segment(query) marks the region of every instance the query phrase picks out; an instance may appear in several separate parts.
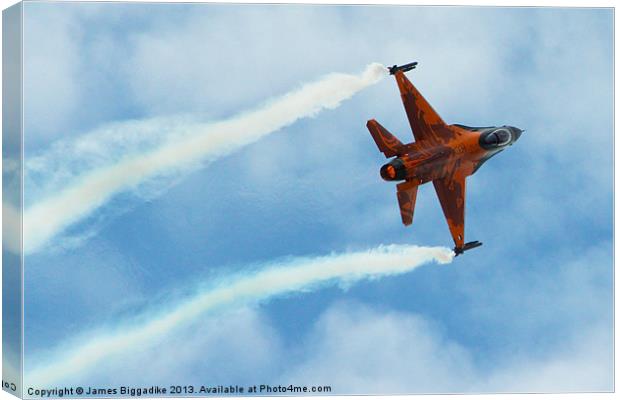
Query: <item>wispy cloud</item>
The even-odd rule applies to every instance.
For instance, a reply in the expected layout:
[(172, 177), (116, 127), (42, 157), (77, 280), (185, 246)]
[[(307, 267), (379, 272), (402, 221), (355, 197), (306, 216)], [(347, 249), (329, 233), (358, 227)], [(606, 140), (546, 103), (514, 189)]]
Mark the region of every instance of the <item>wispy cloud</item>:
[(267, 301), (276, 296), (315, 289), (329, 283), (349, 285), (359, 281), (406, 273), (423, 264), (433, 261), (444, 263), (451, 262), (453, 254), (451, 250), (443, 247), (423, 247), (398, 245), (382, 246), (365, 251), (336, 254), (313, 258), (300, 258), (281, 263), (270, 264), (254, 272), (240, 274), (219, 283), (179, 303), (167, 313), (159, 313), (138, 317), (139, 323), (119, 325), (108, 332), (75, 340), (60, 348), (46, 360), (29, 367), (28, 384), (45, 385), (62, 382), (68, 378), (86, 373), (104, 359), (121, 354), (125, 351), (147, 348), (157, 341), (208, 312), (230, 306), (240, 306)]
[(351, 301), (332, 305), (317, 321), (301, 343), (305, 350), (305, 359), (288, 367), (279, 381), (308, 383), (332, 383), (337, 393), (366, 394), (459, 393), (559, 392), (608, 391), (613, 390), (613, 352), (609, 350), (613, 335), (607, 325), (597, 323), (583, 327), (580, 332), (567, 332), (556, 350), (543, 352), (509, 352), (491, 364), (480, 362), (480, 349), (450, 334), (439, 320), (426, 315), (399, 311)]
[[(76, 171), (77, 165), (70, 159), (65, 162), (64, 183), (61, 190), (52, 192), (37, 203), (29, 206), (24, 213), (24, 252), (33, 252), (45, 245), (56, 235), (71, 225), (90, 215), (119, 192), (137, 187), (145, 181), (217, 159), (293, 123), (301, 118), (311, 117), (325, 109), (332, 109), (364, 88), (381, 80), (386, 74), (385, 68), (377, 63), (372, 63), (360, 75), (340, 74), (331, 74), (315, 82), (307, 84), (278, 98), (273, 99), (259, 109), (244, 113), (227, 120), (211, 123), (190, 122), (184, 119), (168, 120), (167, 135), (159, 135), (161, 142), (150, 146), (149, 150), (131, 154), (123, 153), (124, 157), (83, 173)], [(95, 154), (96, 159), (106, 159), (110, 149), (114, 149), (131, 137), (132, 125), (145, 129), (139, 121), (115, 127), (112, 137), (89, 136), (88, 140), (77, 143), (80, 147)], [(51, 169), (47, 162), (51, 159), (58, 159), (61, 151), (67, 151), (67, 146), (57, 146), (52, 157), (46, 155), (33, 159), (29, 170), (42, 172), (41, 181), (57, 181), (58, 172), (51, 172), (57, 176), (50, 176), (45, 173)], [(140, 141), (133, 138), (132, 149), (139, 149)], [(149, 130), (153, 130), (153, 121), (145, 121)], [(73, 146), (67, 154), (75, 153), (80, 149)], [(144, 136), (149, 141), (153, 141), (153, 136)]]

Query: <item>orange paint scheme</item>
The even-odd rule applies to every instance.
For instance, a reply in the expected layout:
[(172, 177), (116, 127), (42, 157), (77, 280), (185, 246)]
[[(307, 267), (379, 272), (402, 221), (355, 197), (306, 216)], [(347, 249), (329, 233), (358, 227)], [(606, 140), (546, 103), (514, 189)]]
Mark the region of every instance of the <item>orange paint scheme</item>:
[(418, 185), (432, 181), (436, 191), (455, 244), (455, 251), (457, 255), (470, 248), (480, 246), (480, 242), (465, 243), (464, 239), (466, 178), (471, 175), (488, 159), (511, 145), (520, 137), (522, 130), (510, 126), (473, 128), (460, 125), (447, 125), (407, 78), (402, 70), (395, 66), (390, 70), (395, 76), (410, 125), (416, 141), (405, 145), (375, 120), (368, 120), (367, 126), (380, 151), (388, 158), (395, 157), (381, 168), (381, 176), (388, 181), (404, 181), (397, 185), (397, 196), (403, 223), (409, 226), (412, 222)]

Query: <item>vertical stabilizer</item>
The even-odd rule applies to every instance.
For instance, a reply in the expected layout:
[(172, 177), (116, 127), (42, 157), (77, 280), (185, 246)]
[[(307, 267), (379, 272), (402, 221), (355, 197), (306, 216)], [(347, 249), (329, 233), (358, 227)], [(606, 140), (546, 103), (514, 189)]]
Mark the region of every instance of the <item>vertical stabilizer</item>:
[(394, 157), (403, 153), (405, 149), (405, 145), (380, 124), (376, 120), (372, 119), (367, 122), (367, 127), (380, 151), (383, 152), (386, 158)]

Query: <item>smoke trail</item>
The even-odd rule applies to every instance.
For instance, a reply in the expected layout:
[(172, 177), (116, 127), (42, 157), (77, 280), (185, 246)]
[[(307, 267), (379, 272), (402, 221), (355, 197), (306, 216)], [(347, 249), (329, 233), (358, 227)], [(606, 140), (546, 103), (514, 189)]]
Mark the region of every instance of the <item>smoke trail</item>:
[(69, 344), (58, 349), (49, 359), (49, 363), (36, 367), (26, 374), (30, 384), (43, 386), (63, 383), (63, 379), (72, 379), (94, 367), (107, 358), (116, 356), (130, 350), (135, 352), (142, 349), (209, 311), (228, 306), (255, 304), (267, 301), (276, 296), (295, 292), (312, 290), (329, 283), (348, 285), (366, 279), (376, 279), (387, 276), (406, 273), (425, 263), (433, 261), (443, 264), (451, 262), (453, 255), (452, 251), (443, 247), (424, 247), (401, 245), (390, 245), (359, 252), (354, 252), (311, 258), (299, 258), (285, 263), (271, 264), (255, 272), (238, 276), (222, 282), (180, 303), (167, 313), (139, 319), (144, 323), (140, 325), (119, 326), (107, 335), (89, 336), (85, 344)]
[[(126, 156), (109, 164), (75, 176), (62, 185), (63, 189), (48, 196), (41, 201), (28, 207), (23, 215), (24, 233), (24, 252), (35, 251), (45, 245), (48, 241), (74, 223), (88, 216), (111, 199), (118, 192), (136, 187), (148, 179), (190, 166), (199, 162), (208, 162), (256, 141), (262, 137), (291, 124), (301, 118), (314, 116), (323, 109), (332, 109), (364, 88), (377, 82), (387, 74), (384, 66), (373, 62), (360, 75), (332, 74), (273, 100), (259, 109), (222, 121), (208, 124), (191, 122), (181, 119), (168, 121), (172, 133), (164, 137), (164, 141), (145, 152)], [(105, 143), (89, 138), (88, 148), (100, 153)], [(46, 170), (45, 156), (34, 160), (34, 169)], [(116, 132), (116, 138), (125, 138), (130, 135), (121, 127), (121, 132)]]

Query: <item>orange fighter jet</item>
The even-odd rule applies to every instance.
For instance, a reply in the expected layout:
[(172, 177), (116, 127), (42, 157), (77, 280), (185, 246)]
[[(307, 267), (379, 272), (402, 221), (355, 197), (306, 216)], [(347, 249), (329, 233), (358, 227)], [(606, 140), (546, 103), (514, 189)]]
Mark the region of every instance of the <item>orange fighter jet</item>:
[(409, 122), (416, 141), (405, 145), (373, 119), (367, 122), (367, 126), (380, 151), (388, 158), (396, 157), (380, 168), (380, 176), (387, 181), (403, 181), (397, 184), (397, 197), (404, 226), (412, 223), (418, 186), (432, 181), (455, 244), (454, 251), (457, 256), (465, 251), (483, 245), (477, 241), (465, 243), (464, 238), (465, 194), (466, 178), (476, 172), (483, 163), (518, 140), (523, 131), (517, 128), (508, 126), (496, 127), (470, 127), (457, 124), (447, 125), (403, 73), (416, 67), (417, 62), (389, 68), (390, 74), (395, 76)]

